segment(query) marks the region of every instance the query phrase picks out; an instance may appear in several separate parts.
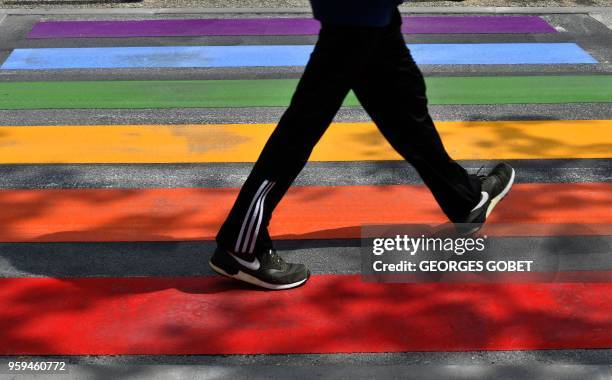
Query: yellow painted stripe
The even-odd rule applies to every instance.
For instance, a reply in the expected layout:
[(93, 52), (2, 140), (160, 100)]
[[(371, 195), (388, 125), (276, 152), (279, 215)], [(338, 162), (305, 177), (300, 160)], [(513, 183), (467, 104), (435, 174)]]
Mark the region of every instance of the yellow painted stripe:
[[(34, 126), (0, 127), (0, 163), (168, 163), (191, 162), (254, 162), (275, 125), (268, 124), (242, 124), (238, 125), (135, 125), (113, 126)], [(612, 120), (594, 121), (437, 122), (437, 126), (450, 154), (456, 159), (532, 159), (555, 158), (612, 158)], [(372, 123), (338, 123), (331, 126), (313, 153), (311, 161), (399, 160), (399, 158)]]

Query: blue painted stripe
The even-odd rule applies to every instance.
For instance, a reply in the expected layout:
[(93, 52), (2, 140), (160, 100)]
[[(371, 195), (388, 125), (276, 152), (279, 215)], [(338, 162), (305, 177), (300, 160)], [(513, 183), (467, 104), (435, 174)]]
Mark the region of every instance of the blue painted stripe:
[[(140, 68), (219, 67), (278, 66), (304, 66), (313, 48), (311, 45), (272, 46), (180, 46), (134, 47), (80, 48), (61, 48), (15, 49), (1, 67), (3, 69), (57, 69), (80, 68)], [(560, 64), (597, 63), (597, 61), (575, 43), (504, 43), (502, 44), (419, 44), (409, 45), (415, 59), (420, 64)]]

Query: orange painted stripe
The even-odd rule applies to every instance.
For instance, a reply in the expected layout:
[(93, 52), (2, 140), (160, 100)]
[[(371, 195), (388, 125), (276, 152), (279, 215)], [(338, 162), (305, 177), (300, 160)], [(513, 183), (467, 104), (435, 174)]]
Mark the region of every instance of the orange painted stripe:
[[(75, 125), (53, 126), (0, 126), (0, 162), (13, 164), (94, 163), (160, 163), (255, 162), (275, 126), (271, 124), (212, 124), (208, 125), (105, 125), (83, 126)], [(612, 120), (541, 120), (537, 121), (480, 121), (464, 122), (442, 121), (435, 123), (450, 154), (455, 160), (486, 159), (612, 158)], [(314, 149), (309, 162), (404, 160), (391, 147), (372, 122), (358, 123), (333, 123)]]
[[(59, 190), (0, 190), (0, 242), (38, 241), (42, 242), (65, 241), (163, 241), (213, 239), (237, 194), (237, 189), (63, 189)], [(384, 186), (293, 187), (279, 206), (271, 224), (271, 235), (281, 239), (351, 238), (359, 237), (359, 227), (364, 224), (397, 223), (444, 223), (446, 219), (425, 187), (414, 185)], [(508, 223), (583, 223), (612, 224), (612, 183), (583, 183), (579, 184), (518, 184), (491, 217), (491, 222)]]

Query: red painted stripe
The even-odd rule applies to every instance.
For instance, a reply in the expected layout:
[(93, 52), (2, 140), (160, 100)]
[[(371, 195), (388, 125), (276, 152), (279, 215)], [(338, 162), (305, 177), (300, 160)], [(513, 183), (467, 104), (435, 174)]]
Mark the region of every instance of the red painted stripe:
[(235, 282), (221, 278), (141, 278), (67, 279), (36, 278), (0, 279), (0, 355), (32, 354), (240, 354), (501, 350), (592, 348), (612, 348), (612, 284), (595, 283), (511, 284), (378, 284), (361, 282), (358, 275), (314, 276), (306, 286), (288, 292), (267, 292), (243, 288)]
[[(46, 242), (63, 241), (160, 241), (213, 239), (237, 194), (237, 189), (63, 189), (59, 190), (0, 190), (0, 242), (35, 241)], [(293, 187), (282, 201), (271, 223), (271, 233), (276, 239), (359, 238), (360, 225), (382, 223), (444, 223), (446, 219), (424, 186), (395, 185), (387, 186)], [(581, 223), (612, 224), (612, 183), (582, 183), (578, 184), (518, 184), (492, 215), (491, 222), (512, 223)]]

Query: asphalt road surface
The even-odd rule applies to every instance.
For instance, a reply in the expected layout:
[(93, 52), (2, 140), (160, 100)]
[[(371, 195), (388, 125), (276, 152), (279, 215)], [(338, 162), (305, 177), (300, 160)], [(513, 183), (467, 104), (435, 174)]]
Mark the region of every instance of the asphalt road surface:
[[(407, 33), (405, 37), (420, 61), (429, 86), (431, 113), (449, 150), (472, 173), (506, 159), (517, 169), (516, 187), (496, 210), (493, 221), (524, 227), (521, 234), (496, 236), (502, 255), (529, 251), (553, 259), (559, 272), (601, 275), (598, 281), (529, 283), (469, 283), (379, 284), (362, 281), (359, 232), (362, 223), (446, 222), (414, 170), (391, 152), (359, 105), (349, 99), (272, 221), (271, 231), (286, 258), (307, 263), (314, 272), (310, 284), (289, 292), (261, 292), (215, 276), (205, 264), (215, 248), (213, 237), (274, 123), (280, 117), (303, 67), (275, 65), (306, 50), (317, 38), (307, 30), (296, 34), (265, 31), (280, 17), (306, 17), (302, 14), (74, 14), (12, 13), (0, 18), (0, 322), (0, 378), (23, 378), (7, 370), (11, 361), (66, 361), (70, 373), (28, 373), (30, 378), (93, 379), (242, 378), (589, 379), (612, 379), (611, 235), (600, 231), (612, 223), (612, 31), (606, 25), (610, 15), (601, 9), (595, 14), (541, 14), (516, 24), (498, 13), (494, 30), (482, 23), (464, 22), (450, 33)], [(144, 1), (131, 7), (245, 7), (306, 6), (305, 1), (271, 2)], [(179, 27), (176, 19), (233, 18), (233, 31), (212, 35)], [(245, 57), (282, 46), (283, 54), (270, 53), (267, 65), (253, 67)], [(606, 2), (535, 2), (529, 6), (603, 6)], [(245, 18), (269, 17), (256, 32), (244, 30)], [(427, 27), (441, 28), (458, 20), (442, 16)], [(492, 1), (483, 5), (520, 5), (524, 2)], [(61, 3), (53, 6), (90, 7), (91, 3)], [(482, 5), (474, 0), (451, 5)]]

